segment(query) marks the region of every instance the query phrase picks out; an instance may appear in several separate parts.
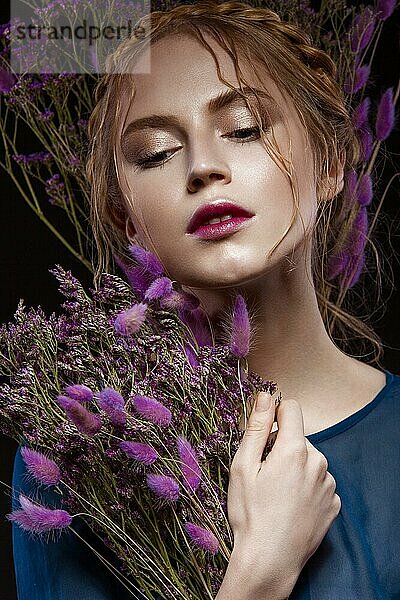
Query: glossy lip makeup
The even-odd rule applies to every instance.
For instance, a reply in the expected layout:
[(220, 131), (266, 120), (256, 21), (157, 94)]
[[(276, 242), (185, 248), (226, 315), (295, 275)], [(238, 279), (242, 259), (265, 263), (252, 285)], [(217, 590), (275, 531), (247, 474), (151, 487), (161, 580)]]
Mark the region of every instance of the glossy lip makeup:
[[(199, 238), (207, 240), (218, 239), (226, 237), (234, 233), (243, 227), (243, 226), (249, 219), (249, 217), (225, 217), (224, 220), (218, 220), (218, 222), (213, 222), (201, 226), (192, 234)], [(216, 219), (212, 220), (216, 221)]]
[(228, 236), (239, 230), (253, 218), (254, 214), (234, 203), (226, 200), (218, 200), (217, 202), (209, 203), (203, 205), (196, 209), (189, 221), (187, 229), (187, 233), (196, 237), (207, 240), (220, 239)]

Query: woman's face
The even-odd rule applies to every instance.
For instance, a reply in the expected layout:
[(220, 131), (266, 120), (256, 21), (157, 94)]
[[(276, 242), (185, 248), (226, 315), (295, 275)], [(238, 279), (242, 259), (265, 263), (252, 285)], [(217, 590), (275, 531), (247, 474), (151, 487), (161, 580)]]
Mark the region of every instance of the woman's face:
[[(239, 286), (264, 276), (273, 270), (287, 267), (286, 257), (293, 258), (304, 243), (304, 230), (299, 216), (283, 242), (267, 261), (267, 254), (284, 233), (291, 220), (293, 201), (291, 186), (288, 178), (267, 152), (261, 141), (256, 121), (242, 98), (210, 110), (210, 101), (231, 89), (219, 80), (213, 58), (198, 41), (188, 36), (180, 35), (159, 40), (151, 49), (151, 73), (135, 74), (136, 94), (126, 118), (121, 139), (122, 173), (121, 186), (128, 199), (128, 215), (135, 228), (137, 236), (148, 248), (156, 250), (169, 275), (183, 284), (197, 288), (208, 289)], [(263, 82), (274, 102), (261, 99), (268, 110), (270, 121), (263, 125), (267, 136), (271, 136), (270, 124), (280, 151), (293, 165), (294, 184), (298, 186), (299, 208), (306, 228), (314, 222), (317, 204), (311, 147), (307, 143), (305, 132), (292, 103), (282, 96), (271, 78), (259, 71)], [(218, 57), (223, 77), (236, 87), (240, 87), (231, 59), (210, 37), (209, 42)], [(244, 76), (251, 86), (260, 89), (259, 82), (251, 69), (241, 64)], [(146, 125), (133, 122), (151, 116), (153, 120)], [(202, 206), (202, 210), (193, 224), (193, 216)], [(211, 220), (218, 220), (217, 224), (206, 224)]]

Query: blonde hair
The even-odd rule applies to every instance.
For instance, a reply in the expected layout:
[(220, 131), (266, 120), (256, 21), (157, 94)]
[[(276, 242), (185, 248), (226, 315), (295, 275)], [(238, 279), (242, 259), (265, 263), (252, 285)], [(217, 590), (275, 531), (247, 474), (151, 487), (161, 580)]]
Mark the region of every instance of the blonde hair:
[[(310, 140), (313, 152), (319, 212), (313, 234), (312, 273), (320, 311), (327, 331), (333, 341), (345, 352), (351, 347), (352, 341), (358, 339), (363, 347), (367, 341), (373, 346), (375, 353), (370, 362), (379, 361), (383, 353), (381, 340), (369, 325), (350, 313), (344, 306), (348, 289), (339, 281), (332, 282), (327, 280), (327, 260), (344, 249), (358, 211), (358, 206), (349, 200), (347, 186), (328, 202), (324, 200), (327, 178), (331, 166), (342, 162), (345, 174), (355, 168), (359, 160), (359, 143), (340, 87), (336, 81), (336, 65), (326, 53), (312, 46), (310, 38), (294, 24), (284, 23), (276, 13), (265, 8), (256, 8), (242, 2), (226, 2), (219, 4), (207, 1), (192, 5), (179, 5), (167, 12), (155, 11), (142, 18), (139, 23), (146, 35), (131, 37), (123, 42), (108, 59), (107, 72), (99, 81), (95, 90), (95, 106), (88, 123), (89, 151), (86, 168), (91, 190), (90, 214), (98, 255), (96, 281), (108, 267), (113, 256), (127, 260), (126, 210), (116, 168), (115, 153), (119, 143), (117, 128), (121, 122), (123, 109), (135, 94), (134, 78), (129, 73), (129, 66), (145, 47), (167, 36), (183, 33), (192, 35), (213, 55), (219, 79), (231, 87), (222, 77), (215, 54), (202, 35), (206, 31), (232, 57), (239, 84), (246, 83), (240, 70), (238, 56), (264, 65), (280, 90), (286, 92), (293, 102)], [(292, 181), (293, 173), (273, 144), (267, 142), (267, 149), (281, 164), (291, 183), (296, 209), (291, 221), (282, 238), (271, 251), (270, 255), (286, 236), (296, 217), (298, 205)], [(262, 124), (257, 110), (249, 105), (261, 128)]]

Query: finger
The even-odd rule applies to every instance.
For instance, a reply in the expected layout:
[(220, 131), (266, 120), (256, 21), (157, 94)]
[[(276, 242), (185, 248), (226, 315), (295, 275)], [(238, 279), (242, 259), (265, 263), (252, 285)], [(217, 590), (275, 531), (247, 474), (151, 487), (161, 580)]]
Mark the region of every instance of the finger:
[(266, 392), (260, 392), (257, 397), (254, 407), (248, 419), (246, 428), (239, 448), (237, 452), (237, 458), (249, 465), (259, 466), (261, 459), (262, 453), (266, 444), (272, 425), (274, 418), (275, 409), (274, 396)]
[(278, 431), (276, 439), (275, 446), (283, 444), (287, 445), (294, 442), (301, 443), (305, 443), (306, 441), (304, 430), (303, 412), (300, 405), (295, 399), (283, 399), (276, 410), (276, 418), (278, 427)]

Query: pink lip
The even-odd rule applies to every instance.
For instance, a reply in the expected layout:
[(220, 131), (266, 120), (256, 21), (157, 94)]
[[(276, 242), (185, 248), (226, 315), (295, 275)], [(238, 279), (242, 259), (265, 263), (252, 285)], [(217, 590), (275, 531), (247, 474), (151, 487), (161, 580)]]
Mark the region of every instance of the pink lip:
[(235, 217), (222, 222), (200, 226), (194, 233), (195, 236), (204, 239), (216, 239), (226, 237), (234, 233), (240, 229), (249, 219), (249, 217)]
[[(225, 237), (237, 231), (250, 219), (255, 215), (233, 203), (226, 201), (218, 201), (218, 202), (207, 204), (200, 207), (195, 211), (190, 220), (187, 229), (187, 233), (193, 234), (203, 239), (216, 239)], [(214, 218), (226, 216), (228, 214), (232, 216), (228, 219), (214, 224), (204, 224), (209, 220)]]

